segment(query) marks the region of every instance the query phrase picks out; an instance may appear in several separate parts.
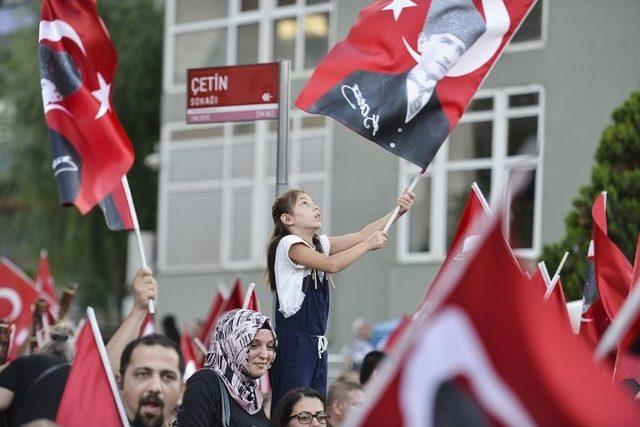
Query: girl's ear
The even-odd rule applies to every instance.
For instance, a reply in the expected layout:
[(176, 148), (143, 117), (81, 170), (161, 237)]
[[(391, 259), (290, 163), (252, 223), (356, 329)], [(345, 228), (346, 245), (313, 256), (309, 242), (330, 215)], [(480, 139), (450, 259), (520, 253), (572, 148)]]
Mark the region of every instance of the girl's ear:
[(287, 213), (280, 215), (280, 221), (286, 226), (290, 226), (294, 224), (293, 217), (289, 214), (285, 214)]

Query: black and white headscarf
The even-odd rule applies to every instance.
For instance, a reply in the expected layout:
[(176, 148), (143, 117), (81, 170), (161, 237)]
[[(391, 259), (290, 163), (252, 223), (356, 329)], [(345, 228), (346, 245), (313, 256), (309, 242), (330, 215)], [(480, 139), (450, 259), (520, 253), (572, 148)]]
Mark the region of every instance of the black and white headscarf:
[(212, 341), (209, 349), (204, 367), (212, 369), (221, 377), (230, 394), (246, 412), (252, 415), (258, 412), (262, 407), (262, 396), (258, 388), (258, 380), (252, 377), (249, 372), (248, 361), (250, 345), (258, 331), (266, 324), (275, 337), (275, 333), (268, 317), (258, 312), (242, 309), (238, 309), (229, 312), (223, 316), (216, 327)]

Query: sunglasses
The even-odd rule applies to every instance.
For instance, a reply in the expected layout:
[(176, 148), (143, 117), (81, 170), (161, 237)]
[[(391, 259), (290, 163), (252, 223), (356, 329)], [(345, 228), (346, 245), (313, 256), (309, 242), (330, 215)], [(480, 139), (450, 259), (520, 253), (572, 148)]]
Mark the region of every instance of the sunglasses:
[(327, 424), (328, 420), (330, 419), (330, 415), (324, 411), (320, 411), (313, 414), (307, 411), (302, 411), (296, 415), (293, 415), (288, 418), (288, 421), (296, 417), (301, 424), (310, 424), (314, 416), (320, 424)]

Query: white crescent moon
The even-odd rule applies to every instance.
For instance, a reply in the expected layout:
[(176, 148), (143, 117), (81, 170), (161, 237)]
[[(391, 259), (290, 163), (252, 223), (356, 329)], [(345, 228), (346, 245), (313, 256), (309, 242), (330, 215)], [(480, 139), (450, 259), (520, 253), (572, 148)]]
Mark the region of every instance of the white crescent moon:
[(22, 311), (22, 302), (20, 297), (17, 292), (10, 288), (0, 288), (0, 299), (4, 299), (8, 300), (11, 305), (11, 312), (6, 318), (7, 322), (9, 323), (17, 319)]
[(86, 57), (86, 52), (81, 39), (72, 26), (65, 22), (60, 20), (56, 20), (52, 21), (40, 21), (39, 28), (39, 42), (43, 40), (59, 41), (64, 37), (68, 38), (78, 45), (78, 46)]
[[(508, 31), (510, 24), (510, 18), (503, 0), (482, 0), (486, 18), (486, 30), (474, 44), (463, 54), (459, 60), (449, 72), (446, 76), (453, 77), (458, 77), (473, 72), (485, 64), (495, 53), (499, 48), (504, 34)], [(421, 56), (418, 52), (413, 49), (403, 36), (402, 40), (408, 52), (417, 63), (420, 62)]]
[(51, 103), (44, 106), (44, 110), (45, 116), (49, 111), (56, 110), (60, 110), (67, 114), (67, 115), (72, 116), (72, 115), (66, 108), (61, 105), (53, 103)]

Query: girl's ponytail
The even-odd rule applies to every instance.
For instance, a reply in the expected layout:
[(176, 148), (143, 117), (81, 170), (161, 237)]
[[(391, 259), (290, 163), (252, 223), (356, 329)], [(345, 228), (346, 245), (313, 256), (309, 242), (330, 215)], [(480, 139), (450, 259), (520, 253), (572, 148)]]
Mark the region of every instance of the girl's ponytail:
[(297, 189), (290, 189), (276, 199), (272, 207), (272, 217), (274, 225), (274, 229), (267, 246), (267, 269), (266, 274), (268, 282), (272, 291), (276, 292), (275, 267), (275, 261), (277, 248), (279, 243), (282, 238), (290, 233), (282, 222), (280, 218), (283, 214), (291, 214), (299, 195), (304, 192)]

